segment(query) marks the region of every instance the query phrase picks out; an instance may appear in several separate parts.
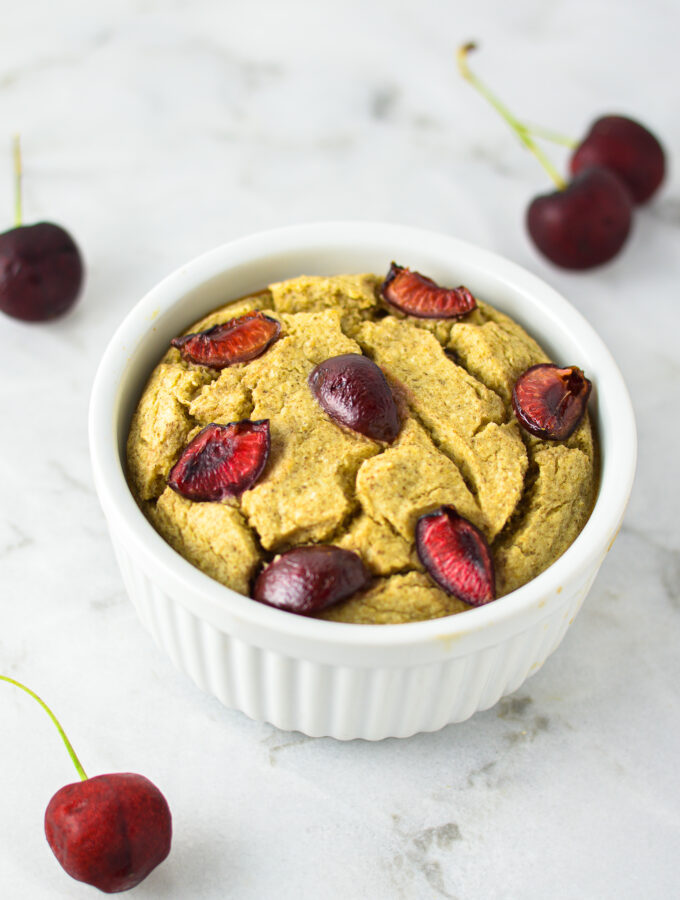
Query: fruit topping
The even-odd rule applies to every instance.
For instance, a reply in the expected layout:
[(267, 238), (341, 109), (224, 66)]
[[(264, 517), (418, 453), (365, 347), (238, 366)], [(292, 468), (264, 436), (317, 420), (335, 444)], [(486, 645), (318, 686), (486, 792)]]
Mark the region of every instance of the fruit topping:
[(583, 270), (605, 263), (618, 254), (627, 239), (631, 227), (633, 206), (627, 189), (617, 176), (607, 169), (599, 167), (582, 171), (563, 189), (534, 198), (527, 211), (527, 228), (537, 248), (553, 263), (567, 269)]
[(587, 135), (576, 148), (570, 160), (570, 169), (573, 175), (593, 166), (603, 166), (618, 176), (629, 189), (636, 204), (643, 204), (654, 194), (663, 180), (665, 173), (665, 155), (662, 145), (650, 131), (638, 122), (625, 116), (608, 115), (599, 118), (593, 123)]
[(480, 606), (495, 599), (495, 578), (493, 562), (488, 544), (482, 533), (471, 523), (457, 513), (454, 507), (445, 505), (418, 518), (415, 532), (417, 553), (430, 576), (447, 593), (472, 606)]
[(280, 609), (304, 615), (316, 613), (347, 598), (368, 585), (370, 576), (359, 556), (354, 552), (329, 545), (310, 545), (293, 549), (282, 554), (262, 570), (255, 581), (253, 595), (255, 600)]
[(548, 440), (565, 440), (573, 433), (583, 418), (592, 385), (579, 368), (575, 367), (560, 368), (553, 364), (539, 364), (529, 368), (519, 376), (513, 388), (512, 403), (518, 421), (531, 435)]
[(185, 361), (219, 370), (237, 363), (247, 362), (261, 355), (279, 337), (281, 329), (280, 323), (258, 311), (234, 318), (223, 324), (219, 324), (205, 331), (186, 335), (172, 339), (171, 345), (179, 350)]
[(383, 298), (390, 304), (411, 316), (427, 318), (460, 318), (476, 308), (476, 299), (465, 287), (451, 288), (441, 287), (428, 277), (392, 262), (388, 273), (380, 289)]
[(317, 365), (309, 375), (308, 382), (314, 397), (329, 416), (337, 422), (376, 441), (392, 442), (399, 433), (400, 423), (396, 404), (390, 387), (382, 371), (372, 360), (359, 354), (350, 353), (331, 358)]
[(265, 467), (270, 449), (269, 420), (253, 421), (243, 420), (226, 425), (211, 424), (202, 429), (184, 450), (168, 476), (168, 485), (179, 494), (193, 501), (219, 501), (229, 496), (238, 496), (256, 483)]

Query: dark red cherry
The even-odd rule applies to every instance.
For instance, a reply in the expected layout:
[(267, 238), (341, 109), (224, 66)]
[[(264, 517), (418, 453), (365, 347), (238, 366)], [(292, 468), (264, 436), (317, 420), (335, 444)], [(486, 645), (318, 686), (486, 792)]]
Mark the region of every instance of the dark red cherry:
[(172, 827), (171, 814), (165, 797), (153, 783), (143, 776), (131, 773), (115, 773), (94, 777), (62, 787), (51, 799), (46, 809), (44, 823), (46, 838), (59, 863), (71, 877), (108, 893), (121, 892), (135, 887), (160, 863), (167, 857), (171, 847)]
[(607, 169), (600, 167), (581, 171), (564, 189), (537, 197), (531, 203), (527, 212), (527, 229), (537, 248), (553, 263), (567, 269), (582, 270), (603, 264), (613, 258), (623, 247), (631, 227), (633, 205), (628, 191), (619, 178)]
[(58, 225), (46, 221), (28, 226), (20, 226), (0, 234), (0, 310), (15, 318), (27, 321), (42, 321), (62, 315), (73, 305), (79, 293), (83, 279), (83, 264), (80, 252), (70, 234)]
[(171, 345), (179, 349), (183, 359), (189, 362), (219, 370), (237, 363), (247, 362), (261, 355), (279, 336), (281, 329), (280, 323), (258, 311), (234, 318), (223, 324), (219, 324), (205, 331), (186, 335), (172, 339)]
[(202, 429), (187, 446), (170, 472), (167, 484), (175, 491), (188, 499), (199, 502), (208, 501), (219, 501), (228, 496), (237, 496), (255, 485), (264, 469), (270, 450), (269, 420), (254, 421), (244, 420), (226, 425), (211, 424)]
[(383, 298), (390, 304), (411, 316), (434, 318), (459, 318), (476, 308), (476, 299), (465, 287), (451, 288), (440, 287), (428, 277), (392, 262), (390, 269), (380, 289)]
[(512, 404), (519, 423), (534, 436), (548, 440), (566, 440), (575, 430), (583, 419), (592, 385), (579, 368), (575, 367), (560, 368), (553, 364), (538, 364), (526, 370), (516, 381), (512, 393)]
[(382, 371), (373, 361), (359, 354), (345, 354), (329, 359), (316, 366), (307, 379), (314, 396), (321, 406), (335, 421), (376, 441), (392, 442), (399, 433), (400, 423), (396, 405), (392, 392)]
[(636, 204), (643, 204), (655, 193), (664, 179), (665, 171), (665, 154), (662, 146), (656, 137), (640, 123), (627, 117), (618, 115), (607, 115), (596, 120), (585, 137), (575, 150), (570, 160), (570, 170), (574, 175), (595, 165), (607, 168), (619, 177), (629, 189)]
[(311, 545), (293, 549), (284, 553), (263, 569), (255, 581), (253, 595), (255, 600), (283, 610), (306, 615), (318, 612), (345, 599), (367, 586), (370, 577), (360, 557), (351, 551), (328, 545)]
[(420, 517), (416, 525), (416, 547), (419, 558), (434, 581), (447, 593), (470, 605), (477, 606), (485, 604), (495, 599), (495, 578), (493, 562), (488, 544), (482, 533), (471, 523), (457, 513), (454, 507), (446, 505)]

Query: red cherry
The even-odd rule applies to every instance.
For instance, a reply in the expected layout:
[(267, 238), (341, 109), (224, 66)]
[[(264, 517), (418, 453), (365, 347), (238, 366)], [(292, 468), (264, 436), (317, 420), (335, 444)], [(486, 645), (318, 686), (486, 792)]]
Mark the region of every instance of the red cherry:
[(388, 303), (411, 316), (430, 318), (460, 318), (476, 308), (476, 299), (465, 287), (451, 288), (441, 287), (428, 277), (392, 262), (390, 269), (380, 289), (380, 293)]
[(629, 189), (636, 204), (643, 204), (657, 191), (665, 176), (665, 154), (662, 146), (656, 137), (640, 123), (627, 117), (618, 115), (608, 115), (597, 119), (592, 125), (586, 136), (576, 148), (570, 160), (570, 171), (575, 175), (594, 166), (607, 168), (619, 177)]
[(243, 420), (229, 425), (210, 424), (201, 430), (186, 447), (169, 474), (167, 482), (169, 487), (188, 499), (198, 502), (219, 501), (228, 496), (238, 496), (256, 483), (265, 467), (270, 449), (269, 420), (252, 421)]
[(48, 221), (29, 226), (20, 226), (0, 234), (0, 309), (10, 316), (26, 321), (43, 321), (62, 315), (73, 305), (79, 293), (83, 278), (83, 264), (81, 254), (69, 233), (59, 226)]
[(564, 268), (582, 270), (603, 264), (613, 258), (623, 247), (631, 227), (633, 207), (629, 193), (618, 177), (607, 169), (599, 167), (581, 171), (564, 189), (537, 197), (531, 203), (527, 212), (527, 229), (536, 246), (550, 261)]
[(117, 773), (88, 778), (70, 742), (55, 715), (39, 696), (23, 684), (7, 676), (0, 675), (0, 680), (14, 685), (32, 697), (47, 713), (58, 731), (82, 781), (62, 787), (52, 798), (46, 809), (44, 823), (46, 838), (59, 863), (70, 876), (110, 893), (131, 889), (140, 883), (170, 852), (172, 833), (172, 818), (167, 802), (156, 786), (144, 776), (130, 773)]
[(172, 832), (171, 814), (164, 796), (153, 783), (143, 776), (130, 773), (116, 773), (97, 776), (62, 787), (51, 799), (45, 812), (45, 834), (52, 851), (65, 871), (75, 879), (89, 884), (109, 893), (127, 890), (136, 886), (170, 853)]
[(16, 135), (13, 148), (15, 195), (15, 227), (0, 235), (0, 310), (13, 317), (26, 321), (43, 321), (62, 315), (73, 305), (81, 289), (83, 277), (83, 264), (81, 255), (71, 235), (60, 226), (49, 222), (43, 222), (29, 226), (22, 225), (22, 193), (21, 189), (22, 169), (20, 143)]
[(293, 549), (284, 553), (261, 571), (254, 584), (253, 597), (256, 601), (298, 614), (310, 614), (318, 612), (348, 597), (367, 586), (370, 577), (360, 557), (354, 552), (329, 545), (310, 545)]
[(547, 440), (566, 440), (575, 430), (583, 419), (592, 385), (579, 368), (575, 367), (560, 368), (553, 364), (538, 364), (526, 370), (515, 382), (512, 393), (512, 404), (519, 423), (534, 436)]
[(371, 359), (354, 353), (333, 357), (317, 365), (308, 377), (309, 386), (317, 402), (335, 421), (376, 441), (393, 442), (399, 433), (400, 423), (396, 404), (390, 387), (381, 369)]
[(184, 360), (196, 364), (219, 370), (237, 363), (247, 362), (261, 355), (279, 336), (281, 329), (280, 323), (258, 311), (234, 318), (223, 324), (219, 324), (205, 331), (182, 336), (171, 340), (171, 346), (179, 349)]
[(530, 237), (541, 252), (554, 264), (573, 270), (584, 270), (608, 262), (622, 249), (630, 230), (633, 205), (631, 194), (619, 176), (602, 164), (580, 169), (568, 185), (533, 138), (532, 133), (539, 134), (562, 143), (568, 140), (547, 132), (522, 124), (488, 88), (470, 71), (467, 61), (468, 53), (475, 48), (475, 44), (467, 44), (458, 49), (458, 62), (461, 73), (491, 104), (506, 121), (527, 149), (533, 153), (557, 187), (557, 191), (534, 198), (527, 211), (526, 222)]
[(430, 513), (421, 516), (416, 525), (416, 547), (419, 558), (432, 578), (447, 593), (470, 605), (477, 606), (485, 604), (495, 599), (495, 578), (493, 562), (488, 544), (483, 534), (471, 523), (456, 512), (455, 507), (444, 505)]

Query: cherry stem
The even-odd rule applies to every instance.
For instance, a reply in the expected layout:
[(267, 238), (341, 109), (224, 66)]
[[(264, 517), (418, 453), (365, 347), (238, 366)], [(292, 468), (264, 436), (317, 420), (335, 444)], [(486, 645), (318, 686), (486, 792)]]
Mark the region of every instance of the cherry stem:
[(39, 696), (26, 686), (19, 682), (7, 676), (0, 675), (0, 679), (14, 685), (27, 693), (37, 701), (47, 713), (56, 727), (62, 739), (80, 777), (84, 781), (88, 778), (73, 748), (60, 723), (50, 709)]
[(566, 182), (558, 172), (543, 152), (530, 137), (529, 129), (520, 122), (515, 117), (507, 108), (470, 70), (467, 61), (468, 53), (476, 49), (476, 44), (472, 42), (460, 47), (457, 53), (458, 68), (461, 74), (496, 110), (517, 135), (519, 139), (536, 158), (553, 181), (559, 190), (565, 190)]
[(548, 141), (574, 150), (580, 142), (562, 134), (532, 123), (525, 123), (520, 127), (526, 132)]
[(13, 139), (14, 186), (15, 190), (15, 227), (20, 227), (22, 223), (22, 163), (21, 154), (20, 137), (17, 133)]

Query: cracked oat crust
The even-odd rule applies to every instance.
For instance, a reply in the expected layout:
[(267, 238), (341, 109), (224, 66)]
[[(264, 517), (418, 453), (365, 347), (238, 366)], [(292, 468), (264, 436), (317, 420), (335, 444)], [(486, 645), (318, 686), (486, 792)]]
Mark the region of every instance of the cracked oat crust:
[[(230, 588), (246, 594), (260, 564), (290, 547), (312, 542), (332, 543), (358, 552), (375, 578), (370, 588), (323, 613), (323, 618), (361, 623), (397, 623), (433, 618), (463, 611), (469, 607), (441, 591), (424, 573), (413, 546), (416, 518), (447, 502), (482, 530), (491, 545), (500, 597), (544, 571), (572, 543), (590, 515), (597, 485), (597, 453), (588, 417), (566, 442), (542, 442), (519, 429), (509, 400), (514, 380), (529, 366), (550, 360), (521, 326), (483, 302), (461, 321), (417, 319), (387, 310), (377, 294), (381, 279), (373, 275), (350, 275), (325, 278), (306, 276), (275, 284), (251, 297), (228, 304), (186, 329), (196, 332), (258, 308), (282, 322), (281, 338), (259, 358), (218, 372), (183, 362), (177, 350), (170, 349), (151, 375), (132, 420), (127, 446), (128, 476), (133, 493), (157, 531), (190, 562)], [(192, 503), (166, 489), (165, 478), (185, 445), (204, 425), (245, 419), (270, 419), (272, 444), (270, 458), (260, 482), (241, 496), (216, 503)], [(317, 363), (343, 353), (364, 353), (381, 366), (397, 399), (402, 427), (394, 443), (384, 445), (335, 424), (314, 401), (306, 378)]]

